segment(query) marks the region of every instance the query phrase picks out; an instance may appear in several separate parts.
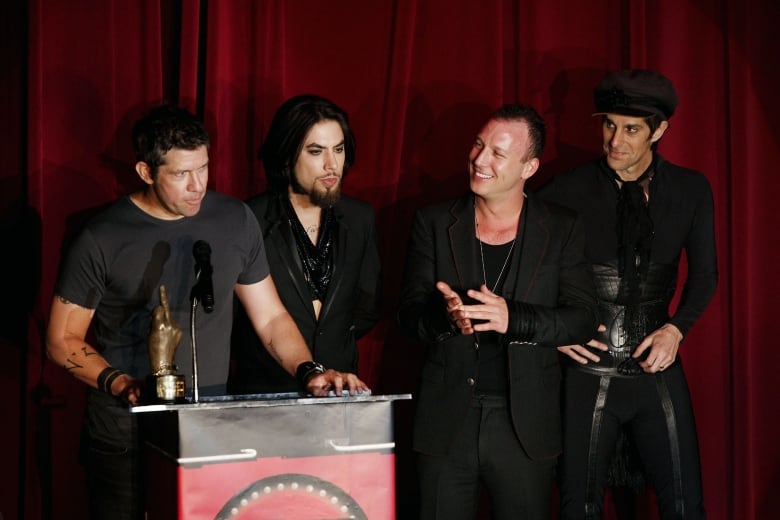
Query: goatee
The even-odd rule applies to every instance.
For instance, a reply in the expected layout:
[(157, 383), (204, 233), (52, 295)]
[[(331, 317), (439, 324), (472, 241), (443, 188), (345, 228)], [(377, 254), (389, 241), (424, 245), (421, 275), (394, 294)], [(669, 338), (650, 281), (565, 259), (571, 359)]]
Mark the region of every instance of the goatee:
[(293, 193), (308, 196), (311, 203), (325, 209), (335, 206), (339, 199), (340, 195), (340, 183), (329, 189), (321, 190), (314, 189), (310, 191), (303, 188), (294, 176), (291, 180), (291, 186)]
[(314, 190), (308, 194), (311, 202), (321, 208), (326, 209), (335, 206), (338, 201), (340, 195), (340, 191), (338, 187), (323, 191)]

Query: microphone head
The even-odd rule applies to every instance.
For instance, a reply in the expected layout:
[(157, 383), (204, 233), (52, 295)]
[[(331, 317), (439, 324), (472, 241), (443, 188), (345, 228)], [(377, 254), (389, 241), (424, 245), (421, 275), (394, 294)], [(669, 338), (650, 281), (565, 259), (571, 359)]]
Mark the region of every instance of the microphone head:
[(208, 260), (210, 256), (211, 252), (210, 246), (207, 242), (202, 240), (199, 240), (194, 243), (193, 248), (193, 254), (195, 258), (199, 260), (204, 259)]
[(198, 240), (193, 245), (193, 255), (195, 259), (195, 272), (199, 280), (201, 276), (211, 277), (212, 269), (210, 257), (211, 253), (211, 248), (209, 244), (202, 240)]
[(200, 300), (203, 305), (203, 309), (208, 313), (212, 312), (214, 308), (214, 293), (212, 281), (212, 274), (213, 270), (210, 259), (211, 252), (211, 248), (209, 244), (202, 240), (198, 240), (193, 245), (193, 255), (195, 259), (195, 264), (196, 284), (193, 288), (191, 298)]

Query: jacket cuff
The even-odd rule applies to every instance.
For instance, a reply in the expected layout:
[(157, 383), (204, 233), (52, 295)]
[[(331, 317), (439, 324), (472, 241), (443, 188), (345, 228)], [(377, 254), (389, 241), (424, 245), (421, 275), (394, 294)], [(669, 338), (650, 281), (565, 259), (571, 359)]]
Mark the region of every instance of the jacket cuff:
[(434, 340), (437, 342), (443, 342), (457, 335), (459, 335), (460, 331), (450, 320), (446, 312), (441, 312), (434, 315), (433, 329), (435, 330), (435, 336)]
[(536, 330), (536, 311), (532, 305), (524, 302), (511, 301), (507, 301), (509, 316), (508, 326), (506, 335), (510, 341), (527, 341), (531, 340)]

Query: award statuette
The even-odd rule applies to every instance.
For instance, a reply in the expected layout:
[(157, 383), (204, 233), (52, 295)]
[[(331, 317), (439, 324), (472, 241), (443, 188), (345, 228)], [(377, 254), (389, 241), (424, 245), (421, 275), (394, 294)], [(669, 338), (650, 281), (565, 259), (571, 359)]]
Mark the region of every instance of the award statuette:
[(175, 353), (181, 339), (182, 331), (171, 317), (165, 286), (161, 285), (159, 290), (160, 294), (160, 305), (154, 308), (148, 340), (148, 345), (151, 373), (147, 378), (148, 394), (151, 401), (156, 402), (172, 403), (183, 402), (185, 397), (185, 376), (176, 372)]

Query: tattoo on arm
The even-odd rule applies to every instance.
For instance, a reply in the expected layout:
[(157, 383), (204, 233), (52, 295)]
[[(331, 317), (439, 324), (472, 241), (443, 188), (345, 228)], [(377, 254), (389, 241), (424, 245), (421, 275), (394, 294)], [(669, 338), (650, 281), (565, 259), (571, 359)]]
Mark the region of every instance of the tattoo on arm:
[[(65, 361), (63, 367), (66, 371), (70, 372), (77, 369), (84, 368), (84, 365), (76, 361), (79, 357), (87, 358), (86, 357), (99, 354), (95, 350), (89, 347), (89, 345), (80, 346), (80, 354), (76, 351), (72, 351)], [(56, 295), (56, 297), (60, 303), (68, 305), (73, 303), (61, 295)]]
[[(80, 368), (84, 368), (84, 366), (76, 361), (75, 362), (75, 358), (79, 357), (76, 352), (71, 352), (70, 356), (66, 359), (66, 363), (64, 367), (67, 371), (71, 371)], [(97, 355), (97, 352), (87, 346), (83, 346), (81, 349), (81, 357), (88, 357), (93, 355)]]
[(282, 360), (279, 353), (276, 348), (275, 344), (273, 340), (269, 340), (267, 344), (267, 350), (276, 361), (281, 364)]
[(85, 368), (81, 365), (77, 363), (70, 358), (67, 358), (66, 363), (62, 366), (66, 369), (64, 370), (70, 371), (74, 370), (78, 368)]

